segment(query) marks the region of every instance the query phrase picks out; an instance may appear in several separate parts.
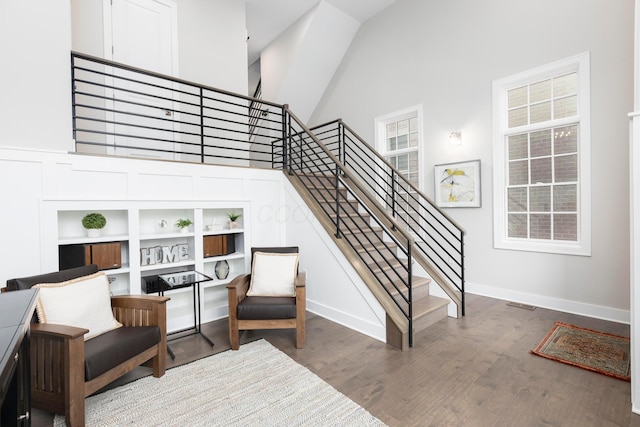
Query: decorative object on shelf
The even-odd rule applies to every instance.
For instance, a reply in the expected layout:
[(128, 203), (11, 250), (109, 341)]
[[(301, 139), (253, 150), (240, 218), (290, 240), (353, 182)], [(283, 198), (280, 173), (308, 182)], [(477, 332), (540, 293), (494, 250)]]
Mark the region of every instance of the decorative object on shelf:
[(435, 165), (434, 169), (435, 173), (435, 198), (436, 204), (440, 207), (481, 207), (480, 159), (471, 161)]
[(218, 231), (222, 230), (222, 226), (220, 224), (216, 224), (216, 219), (214, 218), (211, 224), (206, 225), (206, 231)]
[(189, 248), (188, 244), (184, 243), (171, 246), (159, 246), (144, 248), (140, 248), (140, 262), (141, 266), (172, 263), (181, 261), (185, 261), (189, 259)]
[(218, 279), (222, 280), (227, 278), (229, 273), (229, 265), (227, 261), (225, 260), (220, 260), (222, 261), (217, 261), (215, 265), (215, 274)]
[(239, 224), (237, 221), (241, 216), (242, 215), (235, 212), (232, 212), (228, 214), (229, 222), (229, 229), (235, 229), (239, 228)]
[(183, 219), (181, 218), (176, 221), (175, 226), (180, 229), (181, 232), (186, 233), (188, 232), (189, 228), (189, 226), (194, 223), (189, 219)]
[(89, 213), (82, 218), (82, 224), (85, 229), (87, 229), (87, 233), (88, 237), (99, 237), (101, 234), (101, 229), (105, 227), (107, 222), (103, 214), (99, 213)]

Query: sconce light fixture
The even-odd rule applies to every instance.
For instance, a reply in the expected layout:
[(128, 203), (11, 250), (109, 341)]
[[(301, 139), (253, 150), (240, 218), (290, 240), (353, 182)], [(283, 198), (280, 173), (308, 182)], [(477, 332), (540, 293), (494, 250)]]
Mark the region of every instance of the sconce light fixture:
[(450, 133), (449, 138), (451, 145), (461, 145), (462, 141), (461, 136), (461, 131), (455, 131)]

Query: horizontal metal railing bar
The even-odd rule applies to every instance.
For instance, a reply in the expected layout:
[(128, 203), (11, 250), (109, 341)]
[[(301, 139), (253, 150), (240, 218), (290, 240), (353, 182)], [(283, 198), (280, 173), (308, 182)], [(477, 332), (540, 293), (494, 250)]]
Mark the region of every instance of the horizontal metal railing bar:
[[(159, 142), (169, 143), (187, 146), (202, 147), (212, 149), (217, 149), (226, 150), (247, 152), (247, 150), (240, 148), (207, 144), (203, 144), (199, 142), (191, 142), (151, 137), (139, 135), (123, 134), (122, 133), (98, 131), (91, 129), (78, 128), (76, 131), (93, 134), (107, 135), (115, 137), (127, 138), (131, 138), (139, 140)], [(119, 144), (117, 147), (126, 148), (142, 149), (151, 151), (155, 148), (145, 148), (137, 146), (130, 146)], [(113, 144), (107, 143), (92, 143), (92, 145), (97, 146), (113, 147)], [(215, 138), (218, 140), (222, 140), (232, 142), (239, 142), (235, 140), (226, 138)], [(192, 152), (180, 151), (179, 154), (201, 154), (198, 152)], [(266, 151), (252, 150), (252, 152), (256, 153), (269, 154)], [(162, 150), (158, 149), (158, 151), (169, 152), (174, 152), (172, 151)], [(210, 157), (214, 155), (208, 154), (206, 155)], [(252, 143), (246, 142), (248, 144)]]
[[(424, 242), (416, 241), (417, 246), (455, 288), (464, 293), (464, 281), (462, 269), (462, 241), (465, 231), (454, 222), (429, 199), (420, 192), (390, 164), (355, 134), (355, 138), (367, 148), (367, 154), (352, 138), (353, 131), (345, 125), (342, 134), (347, 149), (343, 154), (345, 164), (358, 165), (352, 170), (365, 182), (370, 183), (370, 190), (386, 205), (398, 212), (397, 220), (406, 224), (408, 230), (418, 236), (423, 238)], [(334, 150), (341, 151), (339, 126), (344, 124), (340, 119), (313, 128), (314, 132), (323, 143)], [(402, 198), (392, 206), (387, 204), (387, 200), (393, 199), (398, 200), (396, 194)], [(397, 185), (409, 190), (403, 193), (398, 191)], [(440, 228), (438, 229), (425, 215), (429, 216)], [(452, 238), (446, 238), (441, 232), (447, 232)], [(374, 169), (375, 165), (382, 165), (388, 166)], [(442, 215), (443, 221), (434, 214)], [(376, 185), (377, 181), (385, 185)], [(427, 204), (423, 204), (421, 197)], [(411, 218), (411, 223), (406, 219)], [(463, 282), (458, 284), (458, 279)], [(441, 252), (435, 248), (440, 248)]]
[[(366, 195), (369, 200), (375, 203), (369, 196), (367, 191), (346, 167), (331, 152), (325, 151), (326, 155), (331, 158), (334, 164), (338, 166), (344, 175), (350, 178), (350, 182)], [(304, 126), (296, 116), (287, 109), (288, 112), (291, 116), (306, 133), (322, 148), (322, 145), (309, 129)], [(395, 219), (387, 215), (386, 220), (395, 225), (398, 229), (397, 231), (405, 237), (409, 242), (413, 243), (414, 241), (413, 237), (403, 230), (397, 223)]]
[[(435, 209), (441, 213), (452, 225), (462, 233), (466, 235), (466, 230), (445, 212), (440, 209), (435, 203), (418, 188), (404, 177), (396, 168), (389, 164), (389, 165), (400, 178), (409, 186)], [(341, 120), (339, 120), (340, 124), (353, 135), (357, 138), (360, 143), (364, 145), (379, 159), (384, 162), (384, 158), (365, 141), (358, 137), (356, 133), (346, 124)]]
[[(109, 66), (114, 66), (125, 70), (163, 79), (191, 86), (196, 86), (213, 92), (222, 94), (237, 98), (241, 98), (250, 101), (254, 100), (255, 98), (248, 96), (208, 86), (204, 85), (199, 85), (187, 80), (181, 79), (171, 76), (146, 70), (120, 63), (80, 53), (74, 51), (72, 54), (75, 58), (83, 59)], [(262, 99), (258, 101), (281, 110), (282, 105)]]
[[(372, 256), (372, 261), (380, 270), (380, 271), (403, 299), (407, 302), (409, 301), (404, 295), (403, 291), (396, 285), (396, 281), (390, 277), (385, 268), (376, 261)], [(376, 246), (374, 241), (368, 235), (366, 231), (375, 232), (375, 229), (369, 224), (369, 230), (365, 230), (357, 223), (353, 223), (359, 233), (366, 238), (366, 242), (375, 247), (380, 255), (382, 256), (382, 254)], [(347, 242), (352, 248), (363, 262), (367, 265), (369, 264), (365, 258), (358, 250), (351, 240), (347, 239)], [(330, 217), (332, 216), (325, 207), (325, 201), (320, 201), (314, 192), (310, 192), (312, 196), (321, 207), (326, 214)], [(352, 228), (348, 228), (355, 240), (362, 246), (364, 245), (363, 241), (357, 235)], [(406, 280), (400, 276), (396, 269), (390, 268), (395, 272), (399, 279), (405, 287), (409, 286)], [(331, 191), (334, 189), (323, 184), (323, 190)], [(385, 259), (388, 267), (393, 267), (386, 257)], [(403, 308), (399, 306), (399, 307), (406, 316), (407, 312)], [(401, 259), (395, 255), (396, 259), (402, 263)], [(351, 196), (355, 196), (355, 193), (350, 192)], [(386, 286), (380, 281), (384, 288), (386, 289)], [(408, 267), (403, 269), (408, 272)], [(335, 215), (335, 210), (333, 212)]]
[[(243, 122), (220, 118), (215, 116), (205, 115), (167, 106), (163, 106), (138, 102), (89, 93), (81, 91), (75, 94), (85, 96), (97, 99), (102, 99), (109, 102), (126, 104), (127, 105), (133, 105), (157, 110), (168, 111), (178, 114), (219, 121), (223, 121), (226, 123), (231, 123), (243, 126), (247, 126), (247, 122)], [(249, 115), (233, 111), (210, 107), (203, 107), (207, 111), (221, 112), (242, 117), (249, 118)], [(161, 97), (156, 99), (160, 99), (181, 105), (186, 105), (197, 108), (201, 108), (201, 104), (188, 103), (181, 101)], [(102, 108), (84, 104), (75, 104), (85, 108), (98, 109)], [(271, 119), (265, 119), (265, 121), (269, 121), (275, 124), (281, 123), (279, 121)], [(123, 114), (136, 114), (123, 110), (116, 110)], [(193, 122), (183, 122), (175, 120), (177, 122), (189, 124), (197, 124)], [(131, 91), (127, 91), (130, 93), (145, 94), (139, 92)], [(112, 109), (103, 108), (107, 111), (116, 111)], [(271, 129), (265, 127), (263, 129)]]

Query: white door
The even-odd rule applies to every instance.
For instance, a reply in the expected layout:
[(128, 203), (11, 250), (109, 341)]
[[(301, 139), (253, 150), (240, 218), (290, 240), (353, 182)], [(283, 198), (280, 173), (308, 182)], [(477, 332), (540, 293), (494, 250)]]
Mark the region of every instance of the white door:
[[(171, 76), (177, 76), (177, 25), (176, 4), (169, 0), (104, 0), (105, 44), (106, 57), (123, 64)], [(112, 91), (115, 100), (112, 104), (115, 113), (110, 116), (114, 124), (110, 127), (114, 135), (111, 141), (114, 145), (113, 154), (140, 157), (170, 159), (176, 158), (172, 152), (176, 149), (178, 138), (171, 118), (175, 117), (177, 108), (173, 100), (176, 99), (172, 92), (155, 86), (166, 86), (169, 82), (120, 70), (114, 70), (114, 75), (137, 80), (131, 81), (126, 79), (114, 78), (111, 82), (120, 89)], [(151, 152), (147, 149), (161, 150)]]

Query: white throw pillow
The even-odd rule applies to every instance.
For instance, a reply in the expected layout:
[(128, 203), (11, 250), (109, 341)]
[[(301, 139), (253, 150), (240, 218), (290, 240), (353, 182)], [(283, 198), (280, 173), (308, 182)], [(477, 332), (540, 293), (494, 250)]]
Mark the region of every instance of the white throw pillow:
[(299, 253), (277, 253), (255, 252), (253, 255), (253, 261), (250, 287), (247, 296), (295, 296), (295, 278), (297, 274), (297, 270), (299, 257)]
[(122, 326), (113, 316), (108, 279), (104, 272), (99, 272), (60, 283), (48, 283), (38, 284), (32, 287), (39, 289), (36, 311), (40, 323), (60, 324), (85, 328), (90, 330), (83, 338), (87, 340), (103, 333)]

